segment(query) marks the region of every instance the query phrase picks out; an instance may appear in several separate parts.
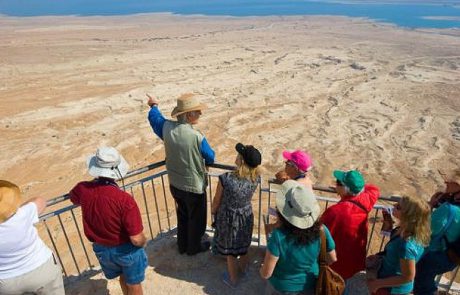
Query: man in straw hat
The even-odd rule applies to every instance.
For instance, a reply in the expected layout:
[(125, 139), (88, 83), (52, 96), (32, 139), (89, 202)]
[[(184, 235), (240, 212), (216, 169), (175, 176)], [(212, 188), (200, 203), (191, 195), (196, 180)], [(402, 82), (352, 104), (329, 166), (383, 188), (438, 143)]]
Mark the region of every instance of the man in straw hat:
[(39, 222), (39, 215), (45, 211), (47, 201), (42, 198), (35, 198), (31, 199), (21, 206), (21, 197), (19, 188), (14, 184), (4, 180), (0, 180), (0, 294), (4, 295), (29, 293), (38, 294), (65, 295), (61, 269), (54, 258), (51, 251), (40, 238), (34, 225)]
[(447, 244), (460, 245), (460, 168), (448, 174), (439, 172), (446, 186), (444, 192), (438, 192), (433, 195), (429, 203), (433, 209), (431, 217), (431, 229), (432, 231), (430, 245), (425, 249), (425, 253), (421, 260), (416, 264), (416, 274), (414, 282), (414, 294), (419, 295), (428, 295), (437, 294), (437, 287), (435, 279), (437, 275), (451, 271), (457, 266), (460, 261), (458, 256), (448, 250)]
[(120, 189), (115, 180), (123, 177), (127, 174), (129, 167), (124, 158), (112, 147), (101, 147), (87, 161), (88, 173), (96, 179), (79, 183), (70, 191), (70, 198), (73, 203), (81, 206), (85, 236), (93, 243), (93, 249), (107, 279), (112, 279), (119, 277), (120, 284), (123, 294), (136, 295), (144, 294), (141, 284), (145, 277), (145, 270), (147, 266), (147, 259), (144, 247), (146, 243), (146, 238), (143, 233), (143, 226), (140, 211), (134, 199), (131, 195)]
[(370, 184), (366, 184), (363, 175), (357, 170), (351, 170), (347, 171), (335, 170), (333, 174), (336, 179), (336, 191), (340, 198), (338, 203), (326, 209), (321, 218), (323, 222), (329, 229), (336, 244), (337, 258), (337, 262), (331, 265), (331, 268), (341, 275), (345, 280), (351, 277), (356, 273), (365, 269), (366, 249), (368, 233), (368, 215), (379, 198), (380, 193), (377, 186)]
[(170, 186), (170, 191), (176, 202), (177, 206), (176, 212), (178, 221), (177, 241), (179, 253), (186, 253), (192, 255), (208, 250), (211, 243), (201, 241), (206, 229), (206, 169), (205, 165), (213, 164), (215, 154), (203, 134), (193, 128), (200, 118), (202, 110), (206, 108), (195, 95), (189, 93), (183, 95), (177, 99), (177, 105), (170, 115), (178, 120), (166, 120), (158, 109), (159, 100), (148, 95), (148, 104), (151, 108), (147, 116), (155, 134), (165, 142), (166, 164)]

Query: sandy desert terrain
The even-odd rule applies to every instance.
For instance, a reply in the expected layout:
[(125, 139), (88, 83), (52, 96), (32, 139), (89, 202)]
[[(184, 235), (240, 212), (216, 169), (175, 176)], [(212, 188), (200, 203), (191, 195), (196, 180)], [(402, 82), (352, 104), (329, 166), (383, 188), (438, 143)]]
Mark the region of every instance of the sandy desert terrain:
[[(407, 30), (366, 20), (341, 17), (275, 17), (253, 18), (178, 16), (165, 14), (109, 17), (45, 17), (23, 18), (0, 17), (0, 127), (1, 141), (0, 178), (19, 183), (26, 197), (40, 195), (50, 198), (67, 192), (78, 181), (89, 178), (85, 168), (86, 157), (102, 145), (113, 145), (123, 153), (134, 170), (164, 158), (162, 142), (154, 136), (147, 121), (146, 93), (154, 94), (161, 99), (160, 108), (167, 117), (175, 104), (175, 99), (184, 92), (198, 92), (209, 106), (198, 125), (216, 151), (218, 162), (232, 164), (234, 159), (234, 144), (239, 141), (253, 144), (262, 150), (266, 178), (283, 167), (281, 150), (301, 148), (309, 151), (314, 159), (313, 177), (319, 183), (330, 185), (333, 181), (331, 173), (336, 168), (361, 170), (368, 180), (381, 186), (383, 194), (416, 194), (426, 199), (443, 182), (436, 169), (448, 170), (460, 166), (460, 34), (458, 30)], [(214, 263), (205, 256), (192, 260), (175, 256), (173, 242), (166, 240), (149, 249), (155, 273), (149, 272), (147, 290), (163, 290), (162, 294), (173, 294), (176, 287), (194, 294), (223, 292), (217, 275), (223, 267), (223, 262)], [(68, 290), (68, 294), (106, 294), (107, 288), (113, 295), (120, 291), (115, 281), (106, 282), (101, 275)], [(254, 284), (244, 284), (244, 288), (261, 288), (254, 267)], [(197, 268), (210, 270), (211, 276), (193, 275)], [(56, 231), (60, 241), (65, 246), (62, 234)]]
[(164, 14), (147, 14), (115, 17), (68, 17), (0, 18), (0, 124), (1, 142), (0, 177), (19, 183), (27, 196), (39, 194), (49, 198), (66, 192), (79, 180), (88, 178), (85, 167), (85, 158), (101, 145), (112, 145), (121, 150), (134, 169), (164, 157), (162, 144), (153, 134), (147, 121), (146, 92), (161, 98), (160, 108), (168, 117), (178, 96), (186, 91), (202, 94), (209, 108), (204, 114), (199, 125), (216, 151), (218, 162), (233, 164), (235, 142), (252, 143), (262, 150), (267, 176), (282, 167), (281, 150), (300, 148), (308, 150), (315, 160), (313, 174), (319, 183), (332, 183), (331, 171), (337, 168), (360, 168), (369, 180), (381, 186), (385, 194), (411, 193), (426, 197), (442, 182), (436, 170), (459, 167), (460, 135), (460, 39), (457, 32), (404, 30), (393, 26), (376, 24), (366, 20), (340, 17), (276, 17), (254, 18), (183, 16)]

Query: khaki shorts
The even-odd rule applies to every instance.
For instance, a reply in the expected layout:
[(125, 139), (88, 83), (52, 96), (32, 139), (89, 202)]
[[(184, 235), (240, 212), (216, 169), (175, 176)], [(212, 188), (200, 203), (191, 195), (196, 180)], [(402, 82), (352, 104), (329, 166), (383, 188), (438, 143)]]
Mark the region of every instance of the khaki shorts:
[(0, 294), (5, 295), (12, 295), (29, 294), (29, 293), (41, 295), (64, 295), (65, 293), (63, 283), (61, 268), (55, 261), (53, 255), (49, 260), (34, 270), (19, 276), (7, 279), (0, 279)]

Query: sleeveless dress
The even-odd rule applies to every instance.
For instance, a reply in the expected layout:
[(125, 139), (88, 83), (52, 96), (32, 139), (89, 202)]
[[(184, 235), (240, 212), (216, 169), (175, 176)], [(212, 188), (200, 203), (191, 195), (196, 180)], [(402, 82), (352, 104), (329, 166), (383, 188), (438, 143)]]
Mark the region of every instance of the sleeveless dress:
[(246, 254), (251, 243), (254, 223), (254, 217), (251, 202), (252, 197), (258, 185), (258, 181), (254, 182), (244, 178), (242, 179), (235, 176), (231, 171), (218, 176), (223, 188), (222, 198), (220, 206), (216, 214), (216, 230), (214, 239), (218, 254), (237, 256)]

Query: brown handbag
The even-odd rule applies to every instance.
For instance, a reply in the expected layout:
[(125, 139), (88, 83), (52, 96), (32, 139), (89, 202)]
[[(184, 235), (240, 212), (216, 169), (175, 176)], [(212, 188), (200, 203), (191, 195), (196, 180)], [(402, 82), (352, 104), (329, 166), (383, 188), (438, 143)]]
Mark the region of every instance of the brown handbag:
[(326, 237), (323, 228), (321, 228), (320, 233), (320, 254), (318, 259), (319, 265), (319, 275), (316, 284), (316, 295), (342, 295), (344, 291), (345, 287), (345, 283), (342, 277), (328, 266), (326, 262)]

